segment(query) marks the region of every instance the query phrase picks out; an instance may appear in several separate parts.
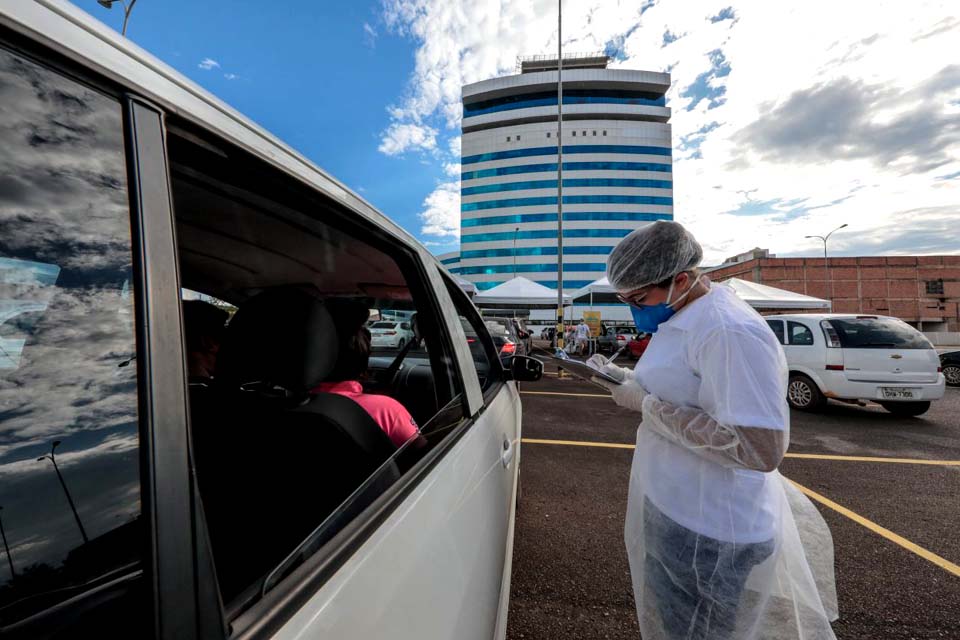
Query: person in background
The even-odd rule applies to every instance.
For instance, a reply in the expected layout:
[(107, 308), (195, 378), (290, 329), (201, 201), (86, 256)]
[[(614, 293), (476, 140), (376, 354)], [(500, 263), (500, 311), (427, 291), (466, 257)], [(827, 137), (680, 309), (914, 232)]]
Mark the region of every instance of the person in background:
[(643, 640), (830, 640), (835, 638), (830, 622), (838, 617), (831, 533), (814, 505), (776, 471), (789, 443), (789, 413), (786, 401), (788, 370), (782, 348), (762, 318), (725, 285), (711, 284), (698, 270), (703, 251), (692, 235), (677, 222), (658, 221), (628, 234), (608, 257), (607, 274), (621, 301), (629, 305), (638, 330), (654, 334), (634, 371), (613, 365), (597, 354), (590, 362), (621, 385), (597, 378), (619, 406), (642, 413), (630, 478), (624, 535)]
[(188, 376), (193, 383), (213, 379), (217, 356), (229, 316), (228, 312), (210, 303), (200, 300), (185, 300), (183, 304), (184, 330), (187, 353)]
[(588, 352), (588, 345), (590, 337), (590, 328), (582, 318), (580, 322), (576, 327), (575, 333), (576, 333), (577, 354), (583, 356)]
[(333, 370), (323, 383), (312, 389), (312, 393), (335, 393), (351, 399), (364, 409), (398, 448), (411, 439), (419, 436), (419, 428), (410, 414), (402, 404), (393, 398), (384, 395), (365, 393), (360, 380), (366, 375), (371, 349), (371, 335), (366, 326), (369, 310), (365, 305), (349, 301), (331, 301), (327, 303), (337, 332), (339, 347), (338, 358)]

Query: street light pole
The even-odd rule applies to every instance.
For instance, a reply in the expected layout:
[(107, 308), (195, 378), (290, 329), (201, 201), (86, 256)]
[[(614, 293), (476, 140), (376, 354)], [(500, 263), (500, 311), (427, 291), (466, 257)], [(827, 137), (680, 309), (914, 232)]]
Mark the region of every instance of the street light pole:
[(563, 98), (562, 81), (562, 0), (558, 0), (558, 72), (557, 89), (558, 105), (557, 114), (558, 118), (557, 137), (557, 198), (558, 214), (557, 237), (558, 249), (557, 256), (557, 286), (558, 290), (557, 307), (557, 344), (561, 351), (564, 347), (564, 323), (563, 292), (563, 224), (562, 187), (563, 175), (562, 166), (563, 162), (562, 153), (563, 142), (562, 129), (562, 102)]
[[(15, 577), (15, 571), (5, 533), (2, 522), (2, 517), (0, 517), (0, 536), (2, 539), (5, 551), (7, 556), (11, 574), (11, 582)], [(4, 507), (0, 506), (0, 511), (2, 511)]]
[(110, 10), (115, 2), (120, 1), (124, 9), (124, 18), (122, 28), (121, 35), (125, 37), (128, 21), (133, 8), (137, 1), (138, 0), (130, 0), (129, 5), (121, 0), (98, 0), (98, 4)]
[(517, 249), (516, 245), (517, 241), (517, 235), (519, 231), (519, 227), (516, 227), (515, 230), (513, 242), (513, 275), (515, 279), (517, 275), (516, 267), (517, 261)]
[(84, 543), (89, 542), (87, 535), (80, 519), (76, 508), (66, 484), (57, 464), (55, 458), (55, 449), (60, 443), (59, 439), (52, 443), (50, 454), (37, 458), (38, 462), (48, 458), (52, 463), (70, 506), (83, 539)]
[(805, 236), (806, 239), (810, 239), (814, 238), (819, 239), (823, 242), (824, 250), (825, 283), (829, 283), (829, 296), (832, 310), (833, 297), (832, 278), (830, 277), (829, 270), (828, 253), (827, 244), (830, 237), (835, 232), (849, 226), (845, 223), (824, 236), (814, 235)]

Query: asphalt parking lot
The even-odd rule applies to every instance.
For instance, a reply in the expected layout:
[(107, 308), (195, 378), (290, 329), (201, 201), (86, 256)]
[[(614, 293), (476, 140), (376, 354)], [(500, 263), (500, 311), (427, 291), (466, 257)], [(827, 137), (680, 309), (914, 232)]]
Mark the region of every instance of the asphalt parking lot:
[[(839, 639), (960, 638), (960, 389), (948, 388), (945, 397), (920, 418), (896, 418), (878, 406), (856, 407), (832, 404), (823, 414), (792, 414), (791, 446), (780, 472), (826, 502), (813, 500), (830, 526), (835, 546), (837, 583), (841, 617), (833, 626)], [(622, 535), (629, 473), (638, 415), (613, 405), (602, 388), (568, 377), (557, 379), (554, 369), (547, 367), (548, 375), (539, 383), (524, 383), (521, 388), (524, 415), (520, 497), (517, 514), (508, 633), (508, 639), (571, 638), (639, 638)]]

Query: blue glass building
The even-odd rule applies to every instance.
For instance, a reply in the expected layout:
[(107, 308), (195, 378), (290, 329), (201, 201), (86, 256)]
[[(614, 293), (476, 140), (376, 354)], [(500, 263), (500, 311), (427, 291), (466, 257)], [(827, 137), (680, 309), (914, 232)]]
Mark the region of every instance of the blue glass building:
[[(519, 274), (550, 287), (557, 287), (557, 58), (521, 60), (520, 73), (463, 86), (461, 221), (461, 252), (441, 256), (448, 267), (484, 291)], [(607, 255), (622, 237), (645, 223), (673, 217), (670, 109), (665, 106), (665, 95), (670, 85), (669, 74), (623, 69), (608, 69), (606, 56), (564, 57), (563, 134), (564, 289), (569, 293), (603, 276)]]

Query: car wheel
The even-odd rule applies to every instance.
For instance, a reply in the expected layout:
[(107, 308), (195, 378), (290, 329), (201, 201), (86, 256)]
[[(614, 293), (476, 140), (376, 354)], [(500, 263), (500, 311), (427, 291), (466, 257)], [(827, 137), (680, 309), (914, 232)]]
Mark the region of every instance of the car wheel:
[(929, 410), (932, 402), (926, 401), (915, 401), (913, 402), (880, 402), (881, 406), (889, 412), (898, 416), (907, 416), (911, 417), (921, 415)]
[(826, 399), (820, 391), (816, 384), (809, 378), (803, 375), (796, 374), (789, 377), (788, 387), (788, 402), (792, 408), (804, 411), (815, 411), (821, 409), (826, 403)]
[(956, 365), (948, 365), (943, 367), (942, 372), (946, 380), (946, 383), (951, 386), (960, 386), (960, 366)]

